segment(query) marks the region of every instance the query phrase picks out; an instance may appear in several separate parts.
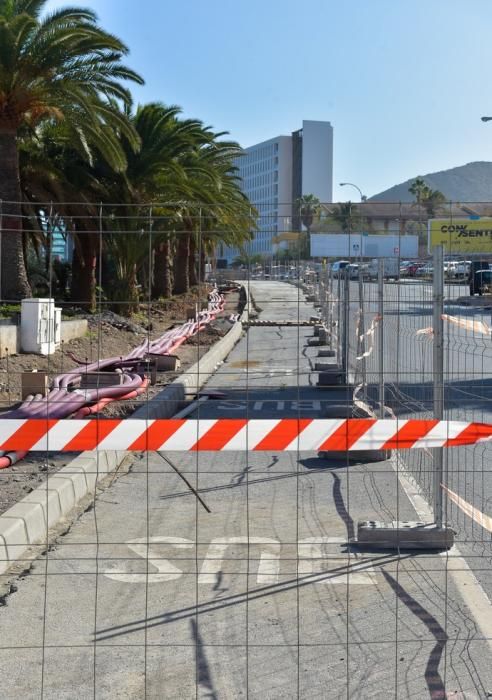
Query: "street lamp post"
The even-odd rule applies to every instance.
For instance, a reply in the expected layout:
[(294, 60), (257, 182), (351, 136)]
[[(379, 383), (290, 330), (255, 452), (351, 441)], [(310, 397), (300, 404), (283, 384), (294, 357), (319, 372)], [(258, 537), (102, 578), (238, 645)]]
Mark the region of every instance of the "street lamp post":
[[(359, 192), (361, 204), (366, 201), (367, 197), (363, 194), (361, 190), (356, 184), (348, 182), (342, 182), (338, 184), (341, 186), (350, 186), (354, 188)], [(361, 227), (360, 234), (360, 238), (359, 259), (361, 265), (362, 263), (362, 237), (363, 239), (362, 232), (362, 211), (360, 211), (360, 223)]]
[(361, 201), (362, 202), (366, 201), (367, 197), (364, 195), (359, 187), (353, 183), (346, 182), (342, 182), (341, 181), (340, 186), (349, 186), (353, 187), (359, 191)]
[(481, 119), (484, 122), (492, 121), (492, 116), (482, 116)]

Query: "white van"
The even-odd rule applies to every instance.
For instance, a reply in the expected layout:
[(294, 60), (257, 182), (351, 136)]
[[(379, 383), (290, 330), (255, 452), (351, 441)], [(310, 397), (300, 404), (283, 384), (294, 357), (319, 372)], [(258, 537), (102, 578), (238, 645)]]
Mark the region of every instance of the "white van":
[(331, 270), (333, 274), (334, 277), (339, 277), (342, 270), (344, 270), (350, 263), (350, 261), (346, 260), (335, 261), (331, 266)]
[[(400, 273), (400, 267), (398, 258), (384, 258), (384, 279), (391, 279), (398, 280)], [(378, 279), (379, 267), (379, 259), (374, 259), (369, 263), (368, 270), (368, 275), (369, 279), (374, 280)]]

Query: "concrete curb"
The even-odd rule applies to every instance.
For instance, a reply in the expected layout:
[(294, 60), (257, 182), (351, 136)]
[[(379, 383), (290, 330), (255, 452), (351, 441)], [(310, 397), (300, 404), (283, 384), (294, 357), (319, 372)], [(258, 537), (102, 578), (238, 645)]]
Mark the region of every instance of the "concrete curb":
[[(61, 520), (69, 515), (83, 498), (94, 495), (98, 483), (118, 468), (129, 453), (124, 451), (95, 451), (83, 453), (12, 507), (0, 516), (0, 576), (20, 560), (30, 561), (33, 557), (33, 547), (41, 551), (48, 546), (51, 539), (50, 530), (59, 524)], [(141, 419), (164, 418), (173, 416), (184, 402), (187, 393), (196, 392), (205, 384), (241, 337), (243, 328), (242, 321), (236, 321), (227, 334), (212, 347), (203, 357), (150, 401), (135, 412), (132, 417)]]

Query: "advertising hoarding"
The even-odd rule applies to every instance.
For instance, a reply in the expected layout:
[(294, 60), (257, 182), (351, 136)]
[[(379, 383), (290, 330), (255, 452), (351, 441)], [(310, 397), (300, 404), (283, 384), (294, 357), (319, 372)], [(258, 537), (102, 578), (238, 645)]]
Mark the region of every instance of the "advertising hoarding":
[(428, 220), (428, 246), (430, 252), (436, 245), (443, 245), (445, 252), (449, 254), (456, 253), (478, 254), (483, 253), (492, 254), (492, 217), (474, 217), (458, 218), (450, 217), (432, 219)]

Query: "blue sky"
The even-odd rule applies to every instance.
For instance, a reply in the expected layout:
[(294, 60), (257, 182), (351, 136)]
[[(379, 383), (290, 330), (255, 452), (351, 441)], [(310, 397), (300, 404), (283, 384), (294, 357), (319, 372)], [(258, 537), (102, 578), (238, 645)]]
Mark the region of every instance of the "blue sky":
[[(226, 130), (244, 146), (299, 128), (303, 119), (329, 120), (334, 127), (334, 200), (349, 198), (347, 189), (337, 187), (340, 181), (353, 181), (369, 196), (413, 176), (481, 160), (492, 160), (492, 123), (482, 124), (479, 116), (492, 113), (492, 3), (488, 0), (220, 0), (79, 0), (70, 0), (70, 4), (94, 8), (105, 28), (121, 37), (131, 49), (127, 62), (144, 76), (146, 85), (133, 91), (138, 102), (157, 100), (181, 106), (185, 115), (199, 118), (219, 130)], [(63, 0), (50, 0), (48, 9), (69, 4)]]

